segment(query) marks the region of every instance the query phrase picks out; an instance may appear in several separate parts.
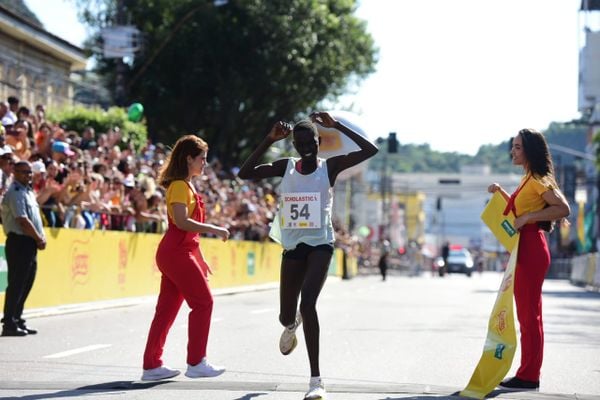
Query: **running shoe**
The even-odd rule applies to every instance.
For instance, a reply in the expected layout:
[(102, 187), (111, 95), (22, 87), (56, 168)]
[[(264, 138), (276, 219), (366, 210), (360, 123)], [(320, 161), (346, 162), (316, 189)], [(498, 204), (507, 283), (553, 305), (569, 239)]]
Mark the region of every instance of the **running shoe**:
[(302, 318), (300, 313), (298, 310), (294, 324), (288, 327), (285, 327), (282, 333), (280, 338), (279, 345), (280, 352), (284, 355), (288, 355), (294, 350), (297, 345), (296, 330), (302, 322)]
[(185, 376), (190, 378), (211, 377), (215, 377), (221, 375), (227, 369), (224, 367), (211, 365), (204, 357), (201, 362), (193, 366), (188, 364), (187, 370)]
[(304, 400), (326, 400), (326, 393), (323, 381), (320, 377), (311, 377), (309, 385), (309, 391), (305, 395)]

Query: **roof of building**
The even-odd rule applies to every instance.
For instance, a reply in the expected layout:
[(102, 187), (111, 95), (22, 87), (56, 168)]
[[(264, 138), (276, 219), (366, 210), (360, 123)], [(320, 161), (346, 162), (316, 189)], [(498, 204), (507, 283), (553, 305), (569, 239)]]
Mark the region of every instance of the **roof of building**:
[(35, 24), (31, 21), (15, 13), (4, 6), (0, 5), (0, 32), (4, 32), (9, 36), (26, 43), (31, 46), (47, 53), (58, 59), (66, 61), (71, 65), (71, 70), (76, 70), (85, 69), (87, 60), (83, 49), (47, 31), (42, 27)]

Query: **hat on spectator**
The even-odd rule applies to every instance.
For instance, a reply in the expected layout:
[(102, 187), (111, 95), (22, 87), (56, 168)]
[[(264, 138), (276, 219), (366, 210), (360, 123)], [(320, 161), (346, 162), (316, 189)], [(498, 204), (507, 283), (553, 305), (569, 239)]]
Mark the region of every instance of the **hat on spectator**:
[(9, 145), (5, 145), (1, 147), (0, 148), (0, 157), (3, 156), (7, 154), (12, 154), (13, 152), (10, 146)]
[(45, 173), (46, 171), (45, 164), (41, 161), (39, 160), (32, 163), (31, 166), (33, 173)]
[(75, 153), (70, 149), (69, 144), (63, 141), (55, 141), (52, 145), (52, 151), (65, 154), (65, 155), (69, 156), (73, 156)]
[(135, 180), (133, 176), (132, 175), (128, 175), (125, 179), (122, 180), (123, 185), (126, 187), (132, 188), (135, 187)]

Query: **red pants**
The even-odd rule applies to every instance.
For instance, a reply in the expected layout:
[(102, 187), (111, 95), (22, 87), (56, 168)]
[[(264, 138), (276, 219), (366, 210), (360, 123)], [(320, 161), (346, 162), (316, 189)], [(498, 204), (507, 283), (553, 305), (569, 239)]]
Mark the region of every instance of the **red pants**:
[(175, 319), (184, 298), (191, 309), (188, 319), (188, 331), (187, 364), (196, 366), (206, 355), (206, 351), (213, 305), (213, 299), (207, 282), (206, 275), (207, 266), (202, 257), (197, 244), (183, 247), (181, 241), (167, 233), (159, 246), (156, 256), (157, 265), (162, 273), (160, 292), (156, 307), (155, 315), (150, 328), (143, 361), (143, 369), (157, 368), (163, 364), (162, 355), (167, 335)]
[(543, 231), (538, 229), (537, 224), (529, 224), (521, 229), (519, 246), (515, 277), (514, 291), (517, 314), (520, 326), (521, 364), (516, 374), (518, 378), (529, 381), (539, 381), (543, 355), (544, 338), (542, 314), (542, 285), (550, 263), (550, 255)]

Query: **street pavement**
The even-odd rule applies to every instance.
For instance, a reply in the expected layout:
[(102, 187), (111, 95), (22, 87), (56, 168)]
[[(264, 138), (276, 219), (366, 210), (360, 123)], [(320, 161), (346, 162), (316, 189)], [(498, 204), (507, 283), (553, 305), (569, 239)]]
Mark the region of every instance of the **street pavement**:
[[(290, 356), (282, 357), (277, 348), (281, 328), (278, 323), (278, 292), (272, 284), (257, 291), (216, 291), (208, 358), (212, 363), (227, 366), (227, 372), (218, 378), (193, 380), (181, 375), (169, 381), (140, 382), (142, 354), (155, 300), (151, 297), (30, 311), (27, 323), (41, 332), (21, 339), (0, 337), (0, 399), (49, 399), (72, 398), (101, 399), (300, 400), (307, 388), (309, 369), (301, 331), (298, 336), (301, 344)], [(416, 278), (392, 274), (385, 283), (376, 275), (367, 275), (348, 280), (328, 279), (319, 302), (321, 333), (321, 371), (331, 400), (457, 399), (456, 394), (466, 385), (481, 354), (489, 316), (501, 278), (499, 273), (487, 272), (470, 278), (463, 275), (452, 275), (442, 278), (425, 273)], [(544, 286), (545, 355), (540, 393), (524, 392), (512, 393), (495, 390), (489, 397), (504, 399), (600, 399), (600, 294), (571, 285), (567, 281), (547, 280)], [(184, 370), (187, 335), (187, 310), (184, 306), (172, 328), (165, 349), (164, 364)], [(516, 371), (520, 355), (518, 350), (509, 377)]]

